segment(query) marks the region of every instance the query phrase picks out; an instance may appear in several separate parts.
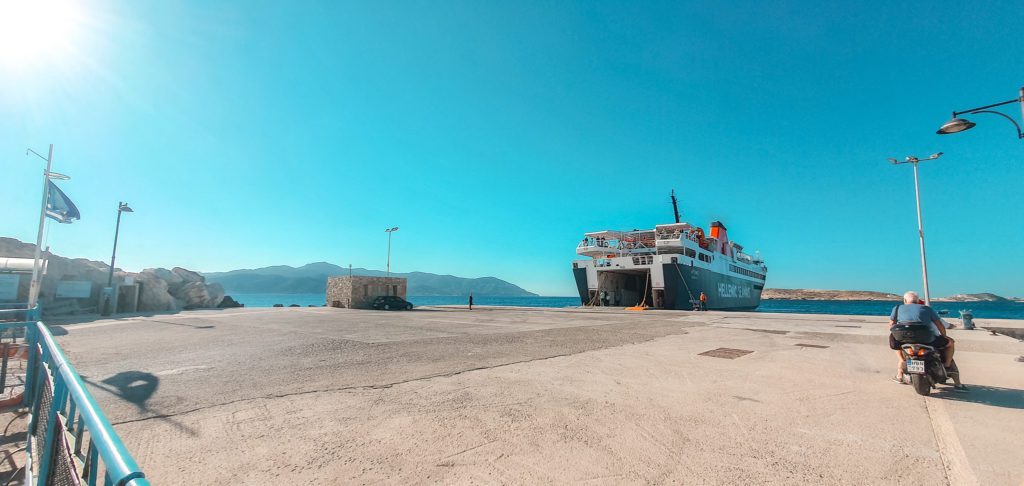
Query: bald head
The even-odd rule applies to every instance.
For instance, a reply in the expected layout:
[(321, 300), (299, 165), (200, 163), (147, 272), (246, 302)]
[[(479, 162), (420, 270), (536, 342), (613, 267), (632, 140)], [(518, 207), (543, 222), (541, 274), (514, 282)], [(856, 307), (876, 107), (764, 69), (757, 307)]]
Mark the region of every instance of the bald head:
[(913, 304), (918, 302), (919, 298), (918, 294), (913, 291), (907, 291), (903, 296), (904, 304)]

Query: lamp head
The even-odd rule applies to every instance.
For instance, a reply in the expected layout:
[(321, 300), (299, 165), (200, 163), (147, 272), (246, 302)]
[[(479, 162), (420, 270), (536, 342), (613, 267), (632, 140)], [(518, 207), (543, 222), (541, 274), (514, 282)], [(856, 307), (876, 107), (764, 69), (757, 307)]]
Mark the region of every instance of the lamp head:
[(951, 120), (942, 125), (936, 133), (939, 134), (949, 134), (961, 132), (973, 128), (976, 124), (968, 120), (954, 116)]
[(119, 202), (119, 209), (118, 207), (119, 212), (130, 212), (128, 213), (134, 212), (132, 208), (129, 207), (127, 203), (125, 203), (121, 202), (120, 204)]

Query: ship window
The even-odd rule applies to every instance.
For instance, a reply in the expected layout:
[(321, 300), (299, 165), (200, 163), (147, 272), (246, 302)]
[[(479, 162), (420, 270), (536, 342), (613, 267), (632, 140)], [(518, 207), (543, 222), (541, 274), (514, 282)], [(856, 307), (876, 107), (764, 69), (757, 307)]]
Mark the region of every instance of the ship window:
[(736, 273), (763, 280), (765, 279), (765, 275), (734, 265), (730, 265), (730, 270)]
[(696, 257), (696, 251), (691, 248), (685, 248), (684, 250), (684, 254), (688, 257), (692, 258)]

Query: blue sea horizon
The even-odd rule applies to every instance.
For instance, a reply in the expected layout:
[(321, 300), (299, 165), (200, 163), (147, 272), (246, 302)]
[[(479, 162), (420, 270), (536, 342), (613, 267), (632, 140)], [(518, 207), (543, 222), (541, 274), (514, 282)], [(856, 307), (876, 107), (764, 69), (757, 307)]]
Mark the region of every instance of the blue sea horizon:
[[(896, 302), (876, 301), (835, 301), (779, 300), (762, 300), (756, 312), (846, 315), (870, 315), (887, 316)], [(947, 318), (959, 318), (959, 310), (971, 310), (976, 318), (1005, 319), (1024, 319), (1024, 303), (1011, 301), (995, 302), (934, 302), (932, 306), (936, 310), (949, 312)], [(241, 293), (228, 293), (237, 301), (248, 307), (272, 307), (276, 305), (322, 306), (325, 302), (325, 295), (320, 293), (302, 294), (262, 293), (245, 294)], [(538, 296), (514, 297), (500, 297), (474, 296), (474, 305), (555, 308), (576, 307), (581, 305), (578, 297)], [(455, 305), (464, 305), (468, 303), (466, 297), (456, 296), (409, 296), (408, 300), (416, 306)]]

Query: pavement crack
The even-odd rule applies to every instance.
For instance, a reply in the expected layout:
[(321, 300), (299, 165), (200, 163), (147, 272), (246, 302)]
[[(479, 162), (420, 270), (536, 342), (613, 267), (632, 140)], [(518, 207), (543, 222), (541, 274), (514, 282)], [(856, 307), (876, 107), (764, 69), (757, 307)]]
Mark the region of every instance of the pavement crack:
[[(176, 417), (214, 408), (245, 402), (259, 400), (269, 400), (314, 394), (356, 390), (380, 390), (387, 389), (400, 385), (439, 378), (452, 377), (467, 373), (559, 358), (611, 348), (599, 348), (599, 349), (559, 354), (515, 361), (486, 366), (481, 366), (441, 373), (438, 373), (381, 384), (361, 385), (352, 385), (340, 387), (300, 391), (241, 398), (194, 408), (177, 412), (147, 416), (134, 419), (112, 422), (115, 426), (152, 420)], [(624, 343), (614, 347), (630, 345), (637, 343)]]

